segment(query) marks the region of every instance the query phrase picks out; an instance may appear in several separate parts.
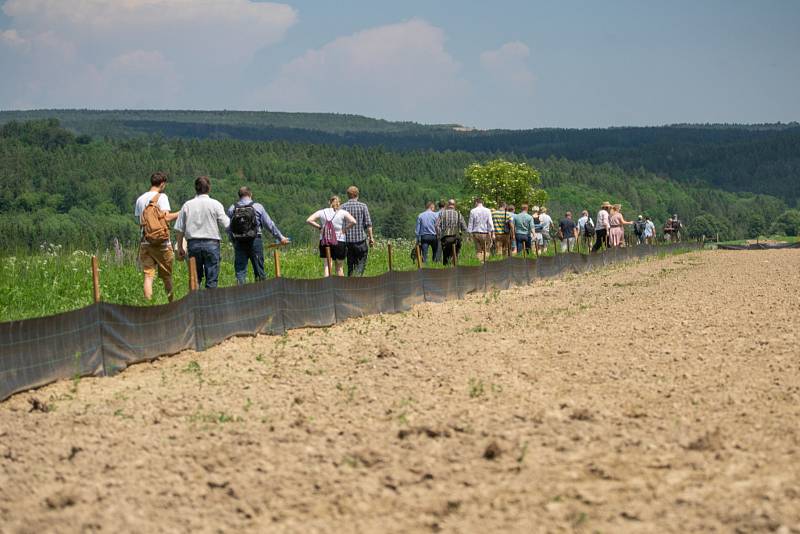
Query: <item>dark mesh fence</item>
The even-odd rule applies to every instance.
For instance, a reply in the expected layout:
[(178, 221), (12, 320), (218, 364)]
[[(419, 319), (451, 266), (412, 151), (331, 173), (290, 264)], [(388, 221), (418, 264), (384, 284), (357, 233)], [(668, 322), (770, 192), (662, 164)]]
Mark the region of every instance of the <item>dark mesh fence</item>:
[(0, 323), (0, 401), (18, 392), (61, 379), (83, 376), (115, 374), (131, 364), (190, 349), (204, 350), (234, 335), (279, 334), (294, 328), (332, 325), (350, 318), (373, 314), (404, 311), (419, 303), (461, 299), (472, 293), (503, 289), (570, 272), (583, 272), (611, 263), (673, 250), (699, 248), (698, 244), (679, 244), (670, 246), (615, 249), (592, 255), (566, 254), (536, 260), (516, 257), (475, 266), (388, 273), (375, 277), (301, 280), (281, 278), (244, 286), (198, 291), (177, 302), (163, 306), (137, 307), (101, 303), (79, 310), (44, 318)]

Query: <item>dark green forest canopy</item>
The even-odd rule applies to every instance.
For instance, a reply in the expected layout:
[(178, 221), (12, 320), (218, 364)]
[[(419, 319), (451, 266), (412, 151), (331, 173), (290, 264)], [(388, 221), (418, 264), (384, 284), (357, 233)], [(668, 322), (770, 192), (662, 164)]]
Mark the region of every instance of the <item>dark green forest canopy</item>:
[[(503, 154), (461, 151), (407, 150), (395, 151), (384, 148), (280, 141), (198, 140), (143, 138), (95, 140), (63, 130), (55, 121), (8, 124), (0, 130), (0, 249), (37, 248), (43, 241), (59, 243), (66, 247), (105, 248), (115, 237), (124, 243), (135, 241), (137, 228), (132, 215), (134, 199), (148, 188), (150, 173), (160, 169), (171, 175), (167, 190), (174, 209), (193, 196), (193, 178), (204, 173), (212, 177), (212, 196), (229, 206), (241, 185), (248, 184), (284, 232), (301, 242), (315, 239), (303, 222), (307, 216), (324, 205), (329, 193), (341, 193), (353, 182), (361, 188), (363, 200), (370, 204), (379, 233), (393, 237), (413, 235), (414, 216), (423, 209), (425, 201), (462, 196), (464, 170), (471, 162), (488, 160)], [(786, 202), (772, 196), (727, 192), (704, 185), (669, 180), (641, 169), (627, 170), (614, 163), (595, 164), (552, 157), (540, 160), (511, 152), (504, 157), (517, 161), (527, 161), (542, 172), (543, 186), (551, 196), (550, 207), (557, 217), (565, 209), (595, 211), (602, 200), (621, 202), (628, 218), (646, 212), (660, 224), (675, 211), (689, 224), (702, 214), (703, 228), (720, 229), (725, 238), (747, 237), (764, 230), (786, 210)]]
[(548, 158), (552, 156), (600, 164), (611, 162), (632, 173), (641, 168), (686, 183), (701, 184), (736, 192), (753, 192), (777, 196), (793, 207), (800, 201), (800, 123), (747, 125), (721, 124), (593, 129), (559, 129), (456, 131), (453, 125), (424, 125), (408, 122), (394, 122), (344, 114), (217, 111), (145, 111), (40, 110), (0, 112), (0, 124), (13, 120), (57, 118), (75, 133), (117, 139), (156, 135), (189, 139), (232, 139), (256, 141), (288, 141), (306, 143), (372, 147), (379, 146), (398, 151), (438, 150), (463, 151), (479, 154), (513, 154), (528, 158)]

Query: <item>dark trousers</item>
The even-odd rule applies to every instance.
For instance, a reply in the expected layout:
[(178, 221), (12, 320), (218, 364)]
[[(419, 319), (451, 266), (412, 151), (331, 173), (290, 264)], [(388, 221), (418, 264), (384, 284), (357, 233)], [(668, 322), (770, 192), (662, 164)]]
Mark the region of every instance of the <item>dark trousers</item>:
[(607, 239), (607, 229), (597, 229), (595, 235), (595, 242), (591, 252), (596, 252), (603, 246), (608, 246)]
[(234, 262), (235, 273), (238, 285), (244, 285), (246, 280), (248, 261), (253, 267), (254, 277), (256, 281), (264, 280), (266, 277), (264, 266), (264, 261), (263, 242), (261, 236), (251, 240), (233, 241), (235, 255)]
[(433, 254), (433, 261), (437, 261), (437, 252), (439, 248), (439, 239), (434, 235), (421, 235), (419, 242), (421, 250), (422, 261), (427, 264), (428, 258), (428, 249), (430, 248)]
[(362, 276), (366, 266), (369, 249), (369, 247), (366, 240), (353, 243), (347, 241), (346, 246), (347, 276)]
[(187, 250), (189, 258), (195, 258), (196, 264), (198, 283), (199, 285), (205, 278), (205, 288), (216, 288), (218, 284), (218, 280), (220, 263), (220, 241), (209, 239), (189, 239)]
[(453, 256), (453, 245), (455, 245), (455, 250), (457, 255), (460, 254), (461, 246), (461, 238), (457, 236), (446, 236), (441, 238), (442, 256), (442, 261), (445, 266), (452, 261), (454, 264), (455, 260)]

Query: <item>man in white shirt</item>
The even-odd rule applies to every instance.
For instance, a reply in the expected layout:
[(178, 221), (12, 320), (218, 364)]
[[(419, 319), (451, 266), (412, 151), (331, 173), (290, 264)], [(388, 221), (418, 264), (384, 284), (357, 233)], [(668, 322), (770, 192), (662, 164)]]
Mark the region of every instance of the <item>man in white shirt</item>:
[[(160, 243), (149, 243), (145, 238), (143, 230), (140, 237), (139, 262), (144, 275), (143, 291), (146, 300), (152, 300), (152, 287), (156, 272), (163, 282), (169, 301), (173, 301), (173, 292), (172, 275), (174, 256), (169, 238)], [(162, 172), (154, 172), (150, 179), (151, 185), (150, 189), (136, 199), (134, 215), (139, 225), (143, 224), (142, 215), (146, 207), (157, 194), (156, 206), (165, 214), (163, 219), (167, 222), (177, 219), (179, 213), (170, 213), (170, 206), (168, 196), (164, 193), (168, 176)]]
[(539, 219), (541, 226), (541, 231), (543, 246), (545, 253), (548, 249), (551, 238), (550, 232), (553, 221), (551, 217), (547, 213), (547, 207), (542, 206), (539, 211), (540, 212)]
[(607, 201), (601, 205), (601, 208), (597, 215), (595, 234), (595, 243), (592, 249), (592, 253), (598, 251), (603, 245), (607, 245), (608, 232), (610, 228), (610, 218), (608, 210), (611, 208), (611, 204)]
[(188, 256), (195, 258), (199, 284), (205, 277), (205, 288), (217, 288), (220, 262), (220, 244), (221, 238), (220, 227), (227, 229), (230, 224), (230, 220), (220, 202), (209, 197), (211, 187), (210, 180), (207, 176), (200, 176), (195, 181), (196, 198), (188, 201), (182, 206), (175, 225), (179, 257), (184, 258), (187, 253), (183, 246), (183, 239), (185, 235), (188, 246)]
[(476, 247), (476, 251), (479, 261), (483, 262), (490, 249), (494, 236), (494, 230), (491, 210), (483, 206), (482, 198), (475, 198), (475, 206), (470, 212), (467, 228), (467, 230), (472, 236)]

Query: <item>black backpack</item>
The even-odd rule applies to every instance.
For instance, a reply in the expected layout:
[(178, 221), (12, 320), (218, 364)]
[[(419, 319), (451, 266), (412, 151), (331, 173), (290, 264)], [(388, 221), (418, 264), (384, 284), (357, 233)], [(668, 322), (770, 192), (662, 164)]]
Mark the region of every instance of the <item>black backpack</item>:
[(584, 226), (584, 233), (586, 237), (593, 237), (595, 234), (595, 227), (593, 222), (590, 217), (586, 222)]
[(634, 224), (634, 231), (637, 236), (639, 236), (643, 234), (646, 226), (646, 222), (637, 220)]
[(238, 241), (251, 240), (257, 238), (259, 226), (257, 213), (252, 203), (251, 205), (239, 206), (235, 206), (230, 226), (231, 232), (233, 239)]

